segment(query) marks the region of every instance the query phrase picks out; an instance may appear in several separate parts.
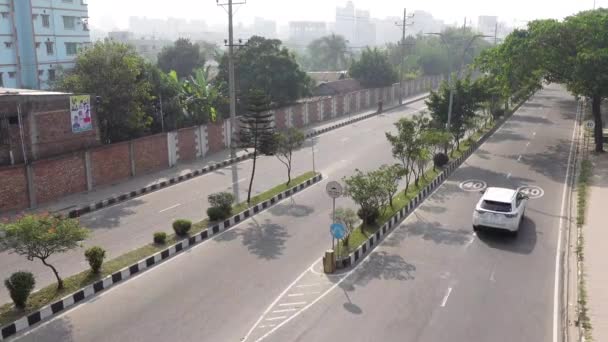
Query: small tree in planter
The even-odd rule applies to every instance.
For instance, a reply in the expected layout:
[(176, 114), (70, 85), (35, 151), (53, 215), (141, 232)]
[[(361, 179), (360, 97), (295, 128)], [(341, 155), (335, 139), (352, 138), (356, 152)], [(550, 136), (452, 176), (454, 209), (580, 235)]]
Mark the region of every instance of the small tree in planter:
[(14, 303), (16, 308), (22, 310), (26, 307), (26, 303), (28, 298), (32, 291), (35, 287), (35, 279), (33, 273), (20, 271), (13, 273), (10, 277), (5, 280), (5, 285), (9, 292), (10, 296)]
[(288, 180), (286, 184), (289, 187), (291, 180), (292, 160), (293, 152), (298, 149), (301, 148), (305, 140), (305, 136), (304, 133), (296, 128), (290, 128), (285, 132), (277, 133), (275, 137), (276, 141), (276, 148), (275, 155), (279, 161), (285, 165), (287, 169)]
[(211, 221), (216, 221), (228, 218), (232, 213), (232, 206), (235, 200), (233, 194), (225, 192), (218, 193), (212, 194), (208, 196), (208, 201), (210, 205), (210, 208), (208, 208), (207, 213)]
[(102, 248), (98, 246), (95, 246), (90, 248), (85, 251), (85, 256), (90, 266), (93, 273), (98, 274), (100, 270), (106, 255), (106, 251)]
[(30, 260), (38, 259), (46, 266), (51, 268), (57, 280), (58, 290), (64, 289), (63, 281), (55, 267), (46, 261), (52, 255), (65, 252), (80, 247), (80, 242), (87, 238), (89, 234), (88, 230), (81, 227), (78, 221), (74, 219), (67, 219), (46, 215), (29, 215), (21, 218), (16, 222), (0, 226), (0, 236), (5, 236), (0, 239), (0, 245), (8, 248), (11, 252), (26, 256)]
[(371, 225), (375, 224), (378, 217), (379, 217), (382, 206), (387, 203), (387, 197), (385, 192), (381, 185), (382, 181), (380, 173), (375, 171), (364, 173), (357, 169), (355, 169), (355, 175), (343, 179), (346, 184), (346, 192), (360, 207), (358, 214), (359, 216), (366, 224)]

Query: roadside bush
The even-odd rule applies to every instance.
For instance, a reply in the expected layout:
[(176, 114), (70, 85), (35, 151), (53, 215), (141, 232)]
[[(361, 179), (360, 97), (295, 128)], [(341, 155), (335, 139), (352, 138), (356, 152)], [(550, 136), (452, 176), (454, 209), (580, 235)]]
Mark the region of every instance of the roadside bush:
[(224, 209), (216, 207), (211, 207), (207, 209), (207, 214), (209, 218), (209, 220), (213, 222), (222, 220), (228, 217), (229, 215), (230, 214), (226, 215), (226, 211)]
[(226, 192), (220, 192), (208, 196), (208, 201), (211, 207), (206, 211), (211, 221), (215, 221), (225, 219), (229, 217), (232, 213), (232, 206), (235, 200), (233, 194)]
[(16, 308), (20, 309), (24, 309), (28, 298), (35, 286), (35, 280), (34, 275), (30, 272), (19, 271), (12, 274), (9, 278), (5, 280), (5, 285), (9, 292), (10, 296), (14, 303)]
[(183, 236), (187, 235), (190, 230), (192, 225), (191, 221), (182, 219), (180, 219), (173, 222), (173, 228), (177, 236)]
[(93, 273), (99, 273), (104, 259), (106, 255), (106, 251), (102, 248), (98, 246), (95, 246), (90, 248), (85, 251), (85, 257), (89, 264)]
[(440, 167), (440, 168), (444, 166), (449, 162), (449, 158), (446, 154), (442, 153), (439, 153), (435, 155), (433, 159), (434, 165), (436, 167)]
[(380, 215), (380, 213), (379, 209), (375, 208), (371, 208), (367, 210), (361, 209), (360, 208), (357, 212), (358, 217), (367, 225), (371, 225), (375, 224)]
[(166, 243), (167, 235), (165, 232), (155, 232), (154, 235), (154, 243), (159, 244), (164, 244)]

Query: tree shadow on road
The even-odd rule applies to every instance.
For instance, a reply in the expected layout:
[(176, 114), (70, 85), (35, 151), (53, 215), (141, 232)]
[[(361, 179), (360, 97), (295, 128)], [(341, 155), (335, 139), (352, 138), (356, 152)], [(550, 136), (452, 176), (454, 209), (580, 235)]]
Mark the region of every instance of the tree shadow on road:
[(121, 225), (121, 220), (126, 217), (135, 214), (134, 208), (145, 203), (142, 199), (135, 198), (112, 206), (99, 212), (95, 212), (83, 216), (79, 219), (82, 225), (87, 228), (93, 230), (100, 229), (115, 228)]
[(26, 335), (19, 337), (18, 340), (22, 342), (35, 342), (39, 341), (52, 342), (74, 342), (75, 340), (73, 334), (74, 327), (68, 318), (63, 317), (58, 319), (51, 321), (42, 329), (36, 330)]
[[(513, 176), (507, 178), (506, 172), (497, 172), (486, 168), (482, 168), (466, 163), (458, 169), (451, 177), (453, 181), (457, 182), (456, 187), (461, 191), (463, 191), (458, 186), (461, 182), (472, 179), (480, 180), (486, 182), (488, 187), (505, 187), (514, 189), (520, 186), (529, 184), (533, 181), (529, 178)], [(511, 156), (507, 156), (509, 159)]]
[(485, 243), (492, 248), (498, 249), (514, 253), (523, 254), (530, 254), (534, 249), (536, 245), (539, 233), (537, 231), (535, 222), (525, 216), (517, 237), (512, 236), (509, 234), (501, 231), (493, 230), (483, 230), (477, 233), (479, 240)]
[(406, 281), (415, 279), (414, 273), (416, 270), (416, 266), (405, 261), (400, 255), (394, 254), (388, 254), (385, 250), (372, 253), (357, 272), (357, 277), (350, 283), (354, 286), (366, 286), (371, 280), (391, 280)]
[[(567, 167), (567, 163), (570, 151), (571, 142), (567, 140), (562, 139), (554, 145), (549, 147), (544, 151), (540, 153), (528, 154), (522, 155), (521, 161), (523, 164), (528, 166), (534, 171), (550, 178), (554, 181), (559, 183), (563, 183), (565, 179), (565, 175)], [(515, 156), (507, 156), (511, 158)]]
[(269, 211), (272, 214), (276, 216), (284, 216), (299, 217), (303, 217), (308, 216), (314, 212), (314, 208), (309, 206), (304, 205), (296, 204), (293, 198), (290, 202), (283, 204), (278, 204), (272, 207)]
[(269, 260), (278, 258), (282, 254), (285, 247), (285, 243), (289, 235), (287, 232), (285, 227), (277, 224), (271, 223), (270, 220), (265, 220), (265, 223), (261, 224), (254, 221), (249, 224), (250, 225), (237, 234), (242, 237), (242, 242), (252, 254), (256, 255), (260, 258)]
[[(534, 124), (551, 125), (555, 124), (554, 122), (548, 119), (537, 116), (531, 115), (514, 115), (509, 121), (517, 123)], [(545, 106), (540, 106), (543, 107)]]

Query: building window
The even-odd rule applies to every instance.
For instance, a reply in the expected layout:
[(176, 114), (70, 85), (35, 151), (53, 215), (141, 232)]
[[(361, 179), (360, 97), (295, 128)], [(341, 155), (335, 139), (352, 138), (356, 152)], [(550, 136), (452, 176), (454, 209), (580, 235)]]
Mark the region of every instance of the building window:
[(42, 20), (42, 26), (46, 28), (49, 28), (50, 26), (50, 15), (46, 14), (42, 14), (41, 16)]
[(16, 72), (12, 71), (13, 72), (8, 72), (9, 78), (14, 79), (16, 76)]
[(75, 29), (76, 17), (72, 16), (63, 16), (63, 21), (65, 30), (66, 29), (73, 30)]
[(45, 42), (47, 53), (47, 55), (53, 55), (54, 53), (54, 47), (53, 42), (48, 41), (46, 42)]
[(36, 42), (35, 45), (37, 49), (40, 48), (41, 44), (40, 42)]
[(48, 80), (51, 81), (55, 81), (56, 77), (56, 74), (54, 69), (49, 69), (48, 72)]
[(38, 18), (38, 14), (32, 14), (32, 18), (34, 21)]
[(44, 72), (44, 70), (38, 70), (38, 76), (43, 76)]
[(4, 73), (2, 72), (0, 72), (0, 87), (4, 87), (3, 76)]
[(78, 47), (77, 43), (65, 43), (66, 49), (66, 54), (70, 56), (72, 55), (76, 55), (78, 51)]
[(6, 47), (7, 48), (11, 48), (13, 43), (11, 42), (4, 42), (4, 43)]
[(9, 12), (0, 12), (0, 13), (3, 19), (4, 18), (8, 18), (9, 16)]
[(73, 0), (62, 0), (63, 3), (73, 3)]

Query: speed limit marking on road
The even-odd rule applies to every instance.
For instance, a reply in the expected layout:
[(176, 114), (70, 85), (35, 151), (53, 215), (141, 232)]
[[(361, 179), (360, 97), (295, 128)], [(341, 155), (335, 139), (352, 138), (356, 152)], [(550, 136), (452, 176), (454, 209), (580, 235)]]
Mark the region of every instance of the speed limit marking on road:
[(544, 196), (544, 190), (541, 188), (537, 186), (523, 186), (518, 189), (518, 192), (523, 194), (527, 196), (531, 199), (536, 199), (540, 198)]
[(467, 180), (459, 184), (460, 188), (465, 191), (471, 191), (471, 192), (483, 190), (487, 188), (487, 183), (483, 181), (479, 180)]

